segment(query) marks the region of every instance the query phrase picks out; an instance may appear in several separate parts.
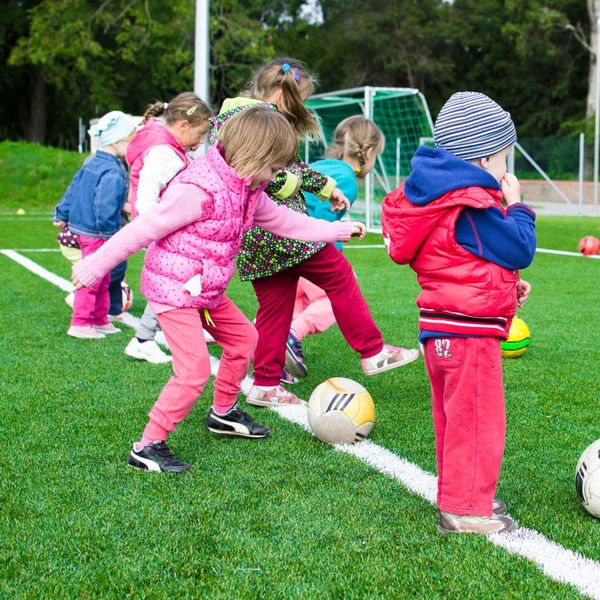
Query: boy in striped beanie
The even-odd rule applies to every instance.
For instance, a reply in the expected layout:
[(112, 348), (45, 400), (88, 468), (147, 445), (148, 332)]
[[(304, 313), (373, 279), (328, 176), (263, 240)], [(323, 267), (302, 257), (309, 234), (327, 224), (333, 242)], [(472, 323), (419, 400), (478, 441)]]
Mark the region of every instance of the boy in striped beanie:
[(391, 258), (399, 264), (409, 264), (416, 273), (422, 291), (418, 296), (420, 339), (430, 381), (438, 476), (437, 502), (440, 512), (440, 532), (484, 534), (512, 530), (517, 524), (507, 513), (506, 504), (495, 496), (505, 444), (505, 413), (500, 341), (506, 338), (517, 307), (522, 305), (530, 291), (530, 284), (520, 279), (518, 270), (529, 266), (535, 254), (535, 212), (520, 200), (520, 182), (507, 170), (507, 158), (516, 139), (515, 127), (509, 114), (490, 98), (478, 92), (458, 92), (451, 96), (440, 112), (434, 127), (435, 148), (419, 146), (411, 162), (413, 170), (403, 186), (387, 195), (382, 205), (382, 225), (385, 243)]

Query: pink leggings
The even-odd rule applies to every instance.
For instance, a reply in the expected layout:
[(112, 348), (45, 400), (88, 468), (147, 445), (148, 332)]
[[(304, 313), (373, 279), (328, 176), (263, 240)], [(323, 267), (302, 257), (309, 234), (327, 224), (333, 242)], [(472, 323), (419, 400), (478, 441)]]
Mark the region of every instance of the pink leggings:
[(205, 328), (223, 348), (219, 369), (214, 382), (214, 395), (213, 406), (221, 415), (235, 404), (243, 380), (247, 373), (257, 342), (258, 337), (255, 329), (238, 307), (224, 295), (218, 306), (209, 310), (211, 324), (206, 321), (203, 310), (188, 308), (175, 309), (156, 315), (171, 350), (174, 375), (167, 382), (149, 414), (149, 421), (142, 435), (152, 440), (166, 440), (169, 433), (174, 432), (177, 424), (189, 414), (203, 390), (211, 374), (209, 355), (204, 337)]
[(324, 290), (303, 277), (300, 277), (297, 285), (293, 319), (291, 326), (299, 339), (303, 339), (306, 335), (324, 332), (336, 322), (331, 303)]
[(472, 338), (429, 338), (425, 343), (425, 361), (431, 385), (433, 419), (435, 435), (438, 478), (438, 505), (441, 510), (456, 514), (490, 516), (504, 452), (506, 426), (500, 340), (492, 337)]
[[(110, 299), (108, 290), (110, 283), (110, 272), (90, 287), (84, 287), (77, 290), (76, 289), (71, 324), (74, 326), (82, 326), (105, 325), (109, 323), (108, 317), (108, 313), (110, 305)], [(105, 243), (105, 239), (86, 236), (82, 235), (77, 236), (83, 258), (92, 254)]]

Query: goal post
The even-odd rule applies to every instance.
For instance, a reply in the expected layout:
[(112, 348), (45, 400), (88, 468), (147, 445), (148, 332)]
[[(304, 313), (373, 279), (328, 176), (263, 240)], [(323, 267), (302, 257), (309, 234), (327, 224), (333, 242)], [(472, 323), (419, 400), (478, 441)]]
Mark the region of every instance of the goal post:
[[(427, 102), (419, 90), (411, 88), (374, 87), (367, 86), (312, 95), (306, 102), (306, 106), (317, 115), (321, 124), (326, 142), (330, 143), (337, 124), (347, 117), (360, 114), (374, 121), (384, 133), (386, 140), (385, 149), (378, 159), (374, 169), (364, 182), (364, 196), (358, 198), (351, 211), (358, 217), (364, 218), (369, 231), (380, 231), (380, 208), (382, 199), (388, 192), (397, 187), (410, 171), (410, 159), (420, 144), (431, 145), (433, 125)], [(324, 149), (322, 144), (306, 143), (304, 150), (305, 159), (312, 161), (322, 157)]]

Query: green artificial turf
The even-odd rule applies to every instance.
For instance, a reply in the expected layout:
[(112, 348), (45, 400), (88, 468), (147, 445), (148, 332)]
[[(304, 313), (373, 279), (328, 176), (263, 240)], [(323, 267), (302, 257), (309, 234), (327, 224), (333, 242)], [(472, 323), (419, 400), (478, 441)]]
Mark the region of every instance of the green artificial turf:
[[(576, 589), (548, 578), (535, 565), (475, 536), (439, 536), (436, 509), (390, 478), (327, 445), (268, 409), (243, 407), (274, 430), (266, 440), (220, 439), (204, 430), (203, 420), (211, 400), (211, 383), (169, 443), (179, 457), (194, 464), (192, 471), (176, 477), (131, 470), (125, 463), (130, 444), (140, 437), (149, 409), (172, 371), (169, 366), (136, 362), (122, 355), (131, 330), (104, 340), (76, 340), (66, 336), (70, 313), (61, 290), (1, 254), (2, 282), (0, 289), (0, 432), (2, 436), (0, 486), (0, 597), (13, 598), (363, 598), (580, 598)], [(591, 559), (600, 560), (600, 523), (580, 507), (573, 484), (575, 466), (583, 449), (600, 436), (598, 424), (600, 349), (596, 343), (600, 315), (597, 260), (540, 253), (523, 276), (534, 286), (529, 300), (519, 314), (531, 328), (532, 344), (522, 358), (504, 361), (508, 427), (506, 452), (498, 492), (520, 523)], [(422, 361), (372, 378), (363, 376), (358, 358), (349, 348), (335, 326), (323, 334), (307, 338), (303, 345), (311, 373), (294, 391), (306, 399), (317, 384), (330, 376), (346, 376), (365, 384), (375, 401), (378, 421), (370, 439), (434, 474), (435, 463), (428, 383)], [(417, 333), (416, 282), (410, 268), (394, 265), (382, 249), (346, 250), (376, 320), (387, 342), (415, 346)], [(0, 220), (0, 248), (56, 248), (52, 224), (24, 218)], [(595, 233), (600, 221), (579, 218), (539, 218), (540, 247), (573, 251), (582, 235)], [(251, 287), (234, 278), (227, 293), (252, 318), (257, 307)], [(69, 278), (69, 265), (59, 252), (22, 254), (62, 277)], [(132, 313), (140, 315), (145, 305), (138, 288), (142, 254), (131, 257), (127, 278), (136, 295)], [(380, 236), (368, 235), (365, 244), (381, 243)], [(12, 204), (0, 202), (0, 211), (11, 212)], [(49, 214), (51, 203), (38, 205)]]

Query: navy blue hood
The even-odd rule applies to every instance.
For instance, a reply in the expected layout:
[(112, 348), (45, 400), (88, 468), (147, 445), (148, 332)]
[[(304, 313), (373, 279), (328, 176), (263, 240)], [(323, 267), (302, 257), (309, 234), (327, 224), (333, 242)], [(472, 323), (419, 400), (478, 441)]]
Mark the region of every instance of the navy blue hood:
[(483, 169), (455, 156), (440, 148), (434, 148), (419, 146), (411, 161), (412, 171), (405, 183), (404, 193), (410, 202), (417, 205), (425, 205), (451, 191), (472, 186), (487, 188), (500, 189), (500, 185), (493, 176)]

